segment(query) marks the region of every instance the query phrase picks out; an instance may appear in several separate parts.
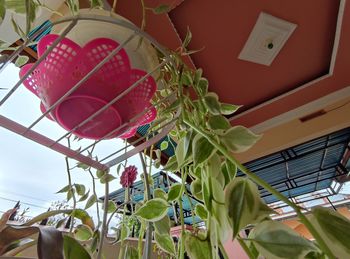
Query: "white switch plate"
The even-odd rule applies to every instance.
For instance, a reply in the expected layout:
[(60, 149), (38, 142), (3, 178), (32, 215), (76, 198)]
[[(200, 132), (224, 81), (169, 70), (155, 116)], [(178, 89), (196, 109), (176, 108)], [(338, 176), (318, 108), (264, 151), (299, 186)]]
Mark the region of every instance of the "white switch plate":
[[(292, 23), (273, 16), (266, 13), (262, 12), (259, 16), (257, 21), (244, 47), (240, 53), (238, 57), (239, 59), (256, 63), (268, 66), (270, 66), (273, 61), (295, 29), (296, 29), (297, 25)], [(272, 49), (268, 48), (269, 43), (273, 44)]]

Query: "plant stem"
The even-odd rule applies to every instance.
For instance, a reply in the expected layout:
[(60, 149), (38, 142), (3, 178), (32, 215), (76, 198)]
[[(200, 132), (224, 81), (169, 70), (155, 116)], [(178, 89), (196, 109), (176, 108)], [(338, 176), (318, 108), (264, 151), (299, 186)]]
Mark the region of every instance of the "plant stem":
[[(180, 196), (178, 200), (180, 211), (181, 232), (180, 255), (180, 259), (183, 259), (184, 257), (185, 249), (185, 245), (184, 241), (185, 237), (185, 228), (183, 211), (183, 207), (182, 196)], [(182, 181), (182, 189), (184, 189), (185, 182), (184, 178), (185, 179), (187, 175), (187, 172), (184, 173), (182, 169), (181, 171)], [(175, 215), (175, 210), (174, 213)]]
[(145, 226), (142, 222), (141, 224), (141, 228), (139, 233), (138, 246), (138, 258), (141, 259), (142, 257), (142, 250), (143, 238), (145, 231)]
[(250, 259), (255, 259), (255, 257), (252, 253), (247, 245), (244, 241), (244, 239), (243, 241), (239, 235), (238, 234), (238, 238), (237, 239), (240, 245), (246, 253)]
[(258, 185), (259, 185), (268, 191), (280, 200), (284, 202), (288, 205), (293, 208), (293, 209), (297, 214), (303, 224), (305, 225), (316, 240), (321, 249), (327, 254), (329, 258), (336, 258), (327, 245), (323, 239), (307, 218), (301, 211), (297, 205), (292, 202), (286, 197), (279, 192), (266, 182), (250, 171), (237, 160), (233, 157), (231, 153), (227, 151), (227, 149), (218, 143), (214, 140), (204, 131), (186, 119), (184, 119), (184, 122), (199, 134), (206, 138), (215, 148), (219, 151), (231, 162), (237, 166), (240, 171), (241, 171), (253, 181)]
[[(96, 190), (95, 179), (92, 173), (90, 167), (88, 170), (90, 175), (92, 179), (93, 189), (93, 193), (95, 196), (96, 198), (97, 196)], [(100, 218), (99, 207), (98, 202), (96, 202), (96, 209), (98, 224), (96, 225), (99, 225), (101, 221), (100, 222)]]
[(180, 259), (183, 259), (184, 257), (185, 245), (184, 240), (185, 228), (184, 223), (183, 208), (182, 201), (179, 202), (180, 214), (181, 230), (181, 239), (180, 239), (181, 241), (180, 246), (181, 244), (180, 249)]
[[(151, 258), (151, 254), (152, 236), (152, 225), (149, 221), (147, 224), (146, 239), (143, 257), (144, 258), (148, 259)], [(143, 172), (145, 184), (146, 196), (146, 200), (150, 200), (151, 198), (150, 188), (148, 175), (147, 170), (147, 166), (144, 159), (142, 152), (139, 153), (139, 154), (141, 162), (143, 168)]]
[(105, 186), (105, 191), (104, 208), (103, 219), (101, 233), (101, 237), (98, 249), (97, 259), (100, 259), (102, 255), (102, 251), (105, 235), (106, 237), (107, 231), (107, 216), (108, 210), (109, 192), (109, 183), (110, 182), (106, 181)]
[(74, 217), (76, 206), (76, 199), (75, 194), (73, 190), (71, 178), (71, 174), (69, 164), (68, 157), (65, 157), (66, 167), (68, 178), (69, 191), (73, 192), (72, 193), (73, 205), (73, 210), (71, 215), (72, 219), (71, 218), (70, 232), (72, 232), (74, 224)]

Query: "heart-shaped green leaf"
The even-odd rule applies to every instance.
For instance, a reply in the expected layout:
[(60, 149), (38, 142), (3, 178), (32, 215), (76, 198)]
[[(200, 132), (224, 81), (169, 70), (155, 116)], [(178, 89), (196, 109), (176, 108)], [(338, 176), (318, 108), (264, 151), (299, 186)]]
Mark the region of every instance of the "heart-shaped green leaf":
[(350, 229), (350, 221), (346, 218), (337, 212), (326, 208), (320, 207), (315, 207), (312, 211), (311, 217), (310, 218), (311, 222), (333, 253), (337, 258), (348, 258), (350, 254), (350, 235), (349, 237)]
[(115, 179), (116, 179), (113, 175), (109, 174), (107, 174), (103, 175), (100, 179), (100, 181), (102, 184), (106, 184), (105, 183), (113, 181)]
[(91, 228), (89, 226), (82, 224), (76, 227), (74, 231), (74, 236), (77, 240), (82, 241), (86, 241), (93, 237), (93, 232)]
[(83, 196), (85, 193), (85, 189), (86, 189), (84, 185), (80, 184), (74, 184), (76, 191), (79, 196)]
[(247, 179), (240, 178), (236, 178), (226, 186), (225, 193), (225, 203), (229, 218), (230, 218), (230, 223), (233, 229), (233, 237), (234, 239), (240, 230), (249, 224), (252, 223), (258, 214), (258, 210), (261, 202), (259, 193), (257, 188), (254, 183)]
[(153, 194), (154, 198), (159, 198), (165, 200), (167, 200), (167, 195), (164, 190), (163, 190), (159, 188), (158, 188), (156, 189), (155, 189)]
[(64, 242), (63, 241), (64, 247), (64, 254), (66, 259), (78, 259), (76, 258), (83, 259), (91, 259), (91, 256), (79, 242), (73, 238), (67, 235), (66, 234), (63, 238)]
[(87, 201), (85, 207), (85, 209), (88, 209), (89, 208), (96, 203), (97, 199), (97, 196), (94, 194), (93, 193)]
[(178, 167), (177, 158), (176, 156), (173, 156), (168, 159), (167, 163), (163, 169), (163, 170), (167, 171), (171, 171), (172, 172), (176, 171)]
[(233, 105), (231, 104), (221, 103), (220, 108), (221, 114), (226, 115), (230, 115), (237, 111), (241, 106)]
[(225, 132), (225, 134), (221, 136), (221, 141), (230, 151), (235, 152), (237, 153), (246, 151), (258, 141), (261, 137), (260, 135), (257, 135), (252, 132), (248, 129), (242, 126), (235, 126)]
[(155, 222), (154, 223), (155, 230), (158, 234), (162, 235), (169, 234), (170, 232), (170, 221), (169, 216), (166, 215), (166, 216), (159, 220)]
[(216, 115), (220, 115), (221, 112), (220, 107), (220, 102), (219, 102), (217, 94), (210, 92), (211, 93), (207, 93), (204, 98), (204, 102), (207, 108), (211, 114)]
[(178, 165), (180, 166), (184, 165), (184, 164), (191, 152), (191, 145), (192, 131), (188, 131), (185, 136), (185, 137), (180, 139), (177, 146), (175, 151), (177, 162)]
[(162, 141), (160, 145), (160, 149), (163, 151), (167, 149), (168, 147), (168, 142), (166, 141)]
[(191, 234), (187, 233), (185, 239), (185, 249), (188, 255), (191, 259), (210, 259), (212, 258), (211, 245), (209, 240), (202, 240), (198, 238), (198, 237)]
[[(107, 213), (113, 213), (117, 208), (117, 207), (114, 201), (113, 200), (109, 200), (107, 206)], [(105, 210), (104, 205), (103, 203), (102, 209)]]
[(195, 214), (203, 220), (206, 220), (208, 217), (208, 213), (205, 207), (201, 204), (197, 204), (195, 207)]
[(230, 128), (231, 126), (229, 121), (224, 116), (220, 115), (219, 115), (210, 116), (210, 117), (208, 121), (208, 125), (210, 129), (215, 130), (226, 130)]
[(155, 235), (155, 240), (157, 244), (161, 249), (167, 253), (171, 254), (171, 255), (175, 256), (176, 253), (174, 241), (173, 240), (169, 234), (160, 235), (160, 234), (156, 232)]
[(158, 198), (153, 199), (148, 201), (135, 212), (135, 215), (139, 217), (144, 220), (154, 222), (159, 220), (164, 217), (167, 213), (169, 205), (167, 202), (162, 199)]
[(194, 164), (197, 165), (204, 162), (205, 161), (210, 158), (212, 154), (216, 151), (213, 145), (205, 138), (200, 136), (201, 135), (196, 135), (194, 138), (192, 146), (193, 152), (192, 151), (193, 154)]
[(183, 195), (182, 194), (181, 192), (182, 190), (182, 184), (178, 183), (174, 184), (173, 184), (170, 189), (168, 193), (168, 201), (170, 202), (176, 200)]
[(79, 202), (84, 201), (89, 197), (90, 190), (84, 194), (79, 200)]
[(290, 258), (300, 259), (302, 258), (311, 251), (318, 251), (314, 244), (310, 241), (302, 237), (297, 233), (285, 225), (279, 222), (275, 221), (264, 221), (256, 226), (249, 236), (258, 251), (267, 258), (271, 259)]
[(200, 200), (203, 200), (202, 185), (201, 180), (199, 179), (197, 179), (193, 181), (192, 182), (190, 186), (191, 193), (195, 196), (194, 197)]

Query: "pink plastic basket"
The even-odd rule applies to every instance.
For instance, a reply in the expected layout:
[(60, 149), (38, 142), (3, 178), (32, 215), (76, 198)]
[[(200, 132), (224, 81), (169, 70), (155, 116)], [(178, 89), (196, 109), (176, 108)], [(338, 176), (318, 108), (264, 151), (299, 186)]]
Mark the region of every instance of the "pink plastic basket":
[[(50, 119), (56, 121), (67, 130), (71, 130), (76, 135), (84, 138), (99, 139), (112, 132), (108, 138), (118, 137), (127, 138), (133, 136), (139, 126), (152, 122), (156, 116), (156, 109), (152, 107), (150, 101), (156, 90), (156, 83), (152, 76), (149, 76), (128, 93), (104, 111), (82, 126), (77, 129), (73, 129), (87, 118), (96, 112), (141, 78), (146, 75), (145, 71), (131, 68), (128, 55), (123, 48), (116, 55), (105, 64), (68, 97), (46, 116)], [(23, 83), (25, 87), (41, 99), (40, 109), (43, 113), (65, 94), (112, 51), (120, 45), (116, 41), (105, 38), (98, 38), (88, 42), (83, 48), (69, 39), (63, 38), (60, 42), (28, 77)], [(42, 56), (46, 49), (57, 39), (59, 35), (51, 34), (42, 38), (38, 44), (38, 57)], [(23, 77), (33, 64), (26, 64), (20, 71), (20, 77)], [(146, 114), (131, 122), (132, 118), (142, 113)], [(120, 130), (115, 130), (126, 123)]]

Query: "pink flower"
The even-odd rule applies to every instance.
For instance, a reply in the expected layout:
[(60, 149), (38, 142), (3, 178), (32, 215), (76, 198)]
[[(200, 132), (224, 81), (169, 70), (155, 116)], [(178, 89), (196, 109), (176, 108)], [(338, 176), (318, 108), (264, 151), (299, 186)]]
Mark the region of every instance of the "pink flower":
[(126, 167), (121, 176), (120, 180), (120, 184), (125, 188), (129, 187), (133, 184), (136, 179), (137, 175), (137, 168), (134, 166), (130, 166)]

